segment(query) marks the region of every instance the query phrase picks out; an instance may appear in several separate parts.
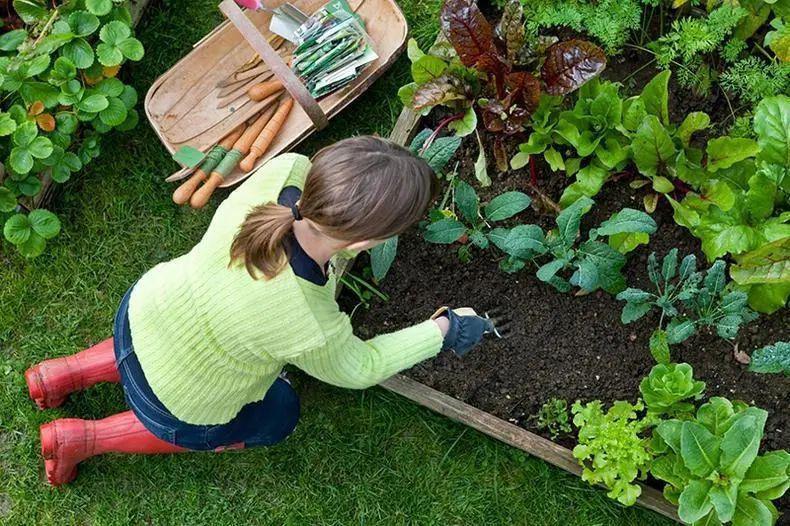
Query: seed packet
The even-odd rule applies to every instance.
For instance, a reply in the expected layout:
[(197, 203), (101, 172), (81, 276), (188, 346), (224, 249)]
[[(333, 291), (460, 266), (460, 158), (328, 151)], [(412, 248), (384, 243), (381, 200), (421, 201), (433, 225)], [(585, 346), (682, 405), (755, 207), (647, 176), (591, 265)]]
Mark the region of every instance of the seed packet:
[(366, 66), (378, 58), (372, 46), (372, 42), (365, 30), (363, 20), (351, 10), (346, 0), (332, 0), (314, 14), (294, 32), (294, 40), (297, 45), (292, 63), (292, 69), (301, 79), (313, 97), (319, 98), (343, 87), (355, 79)]

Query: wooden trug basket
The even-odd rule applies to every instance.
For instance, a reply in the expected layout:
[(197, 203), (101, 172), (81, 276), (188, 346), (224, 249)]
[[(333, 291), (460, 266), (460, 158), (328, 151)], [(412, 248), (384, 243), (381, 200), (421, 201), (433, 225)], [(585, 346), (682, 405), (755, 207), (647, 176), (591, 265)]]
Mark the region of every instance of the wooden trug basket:
[[(149, 122), (166, 148), (173, 153), (185, 144), (205, 152), (239, 124), (256, 114), (267, 103), (250, 101), (217, 109), (219, 90), (217, 82), (229, 76), (253, 56), (261, 44), (251, 40), (264, 40), (272, 35), (268, 28), (272, 16), (265, 12), (240, 11), (231, 0), (225, 0), (219, 8), (234, 21), (227, 20), (195, 45), (194, 49), (154, 82), (146, 95), (144, 106)], [(269, 149), (257, 162), (254, 169), (246, 173), (237, 168), (226, 177), (221, 187), (231, 186), (246, 178), (259, 166), (271, 158), (292, 148), (311, 134), (322, 124), (320, 118), (325, 116), (324, 123), (356, 99), (394, 62), (405, 47), (408, 29), (405, 18), (394, 0), (350, 0), (349, 4), (363, 20), (379, 59), (368, 65), (349, 85), (316, 101), (307, 95), (306, 106), (313, 106), (313, 119), (299, 102), (305, 100), (306, 88), (301, 94), (288, 87), (292, 79), (283, 78), (273, 66), (272, 71), (283, 83), (297, 102)], [(311, 14), (326, 4), (328, 0), (296, 0), (290, 2), (304, 12)], [(255, 35), (248, 41), (236, 26), (247, 21), (239, 18), (248, 19), (260, 33), (261, 39)], [(285, 0), (272, 0), (265, 3), (272, 8), (282, 4)], [(190, 175), (183, 173), (167, 180), (176, 180)]]

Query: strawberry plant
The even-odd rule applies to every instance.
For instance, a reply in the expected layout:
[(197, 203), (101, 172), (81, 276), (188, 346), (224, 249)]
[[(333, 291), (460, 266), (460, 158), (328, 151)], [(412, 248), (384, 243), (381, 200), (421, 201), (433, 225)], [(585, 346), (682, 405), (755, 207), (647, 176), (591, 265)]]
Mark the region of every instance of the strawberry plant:
[(0, 36), (0, 89), (5, 93), (0, 108), (0, 209), (0, 220), (4, 220), (5, 239), (14, 245), (25, 257), (36, 257), (45, 250), (46, 241), (59, 233), (60, 225), (47, 211), (31, 211), (33, 199), (43, 188), (42, 180), (47, 177), (60, 184), (99, 154), (99, 137), (113, 129), (124, 131), (136, 126), (139, 117), (134, 109), (137, 101), (136, 91), (116, 78), (120, 66), (127, 61), (139, 61), (144, 55), (142, 44), (132, 36), (130, 12), (124, 5), (106, 0), (98, 0), (84, 3), (67, 3), (52, 7), (36, 2), (13, 2), (22, 25)]
[(672, 249), (665, 257), (660, 268), (654, 252), (648, 257), (648, 276), (656, 291), (650, 292), (630, 287), (617, 295), (617, 299), (626, 302), (621, 315), (621, 321), (626, 324), (636, 321), (654, 309), (660, 312), (658, 327), (650, 336), (650, 351), (657, 362), (667, 364), (670, 360), (670, 345), (680, 343), (692, 336), (701, 327), (713, 327), (721, 338), (731, 340), (735, 338), (741, 326), (755, 319), (757, 315), (748, 308), (746, 292), (726, 289), (725, 262), (718, 259), (705, 273), (697, 271), (695, 255), (685, 256), (678, 267), (678, 249)]
[(687, 524), (721, 524), (771, 526), (776, 522), (777, 510), (771, 501), (780, 498), (790, 485), (790, 455), (786, 450), (774, 451), (758, 455), (768, 412), (758, 408), (734, 404), (723, 398), (715, 397), (697, 410), (696, 417), (690, 420), (668, 419), (657, 426), (653, 435), (652, 447), (659, 456), (652, 462), (651, 475), (668, 483), (664, 490), (665, 498), (678, 505), (678, 516)]
[(790, 376), (790, 342), (781, 341), (772, 345), (768, 345), (755, 351), (751, 356), (751, 361), (748, 370), (759, 373), (767, 373), (782, 374)]

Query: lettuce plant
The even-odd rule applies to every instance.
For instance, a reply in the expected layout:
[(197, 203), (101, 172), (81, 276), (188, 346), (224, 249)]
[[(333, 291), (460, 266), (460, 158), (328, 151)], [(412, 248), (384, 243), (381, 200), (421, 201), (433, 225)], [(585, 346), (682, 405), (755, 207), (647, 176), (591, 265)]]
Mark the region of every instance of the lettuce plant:
[(751, 356), (751, 360), (749, 370), (758, 373), (768, 373), (783, 374), (790, 377), (790, 342), (781, 341), (772, 345), (768, 345), (755, 351)]
[(649, 447), (650, 440), (642, 434), (653, 424), (650, 420), (641, 418), (639, 414), (644, 408), (642, 401), (638, 399), (635, 404), (617, 400), (605, 413), (600, 400), (582, 404), (578, 401), (572, 405), (573, 423), (578, 429), (578, 444), (573, 450), (573, 454), (583, 466), (582, 479), (592, 484), (603, 484), (609, 489), (608, 496), (625, 505), (633, 505), (641, 493), (641, 489), (633, 480), (646, 478), (653, 455)]
[(735, 526), (771, 526), (776, 522), (777, 510), (771, 501), (780, 498), (790, 485), (790, 454), (784, 450), (758, 455), (767, 415), (763, 409), (734, 404), (723, 398), (715, 397), (699, 408), (693, 420), (672, 419), (662, 422), (656, 427), (651, 445), (658, 455), (651, 466), (651, 475), (668, 483), (664, 490), (665, 498), (678, 505), (678, 515), (686, 524), (722, 524), (731, 522)]
[[(566, 188), (560, 200), (560, 206), (567, 206), (582, 196), (592, 197), (597, 194), (613, 169), (623, 169), (630, 156), (628, 147), (629, 141), (622, 131), (622, 118), (623, 100), (619, 94), (619, 84), (601, 80), (595, 78), (579, 89), (575, 105), (572, 110), (551, 113), (546, 111), (546, 105), (555, 102), (550, 99), (542, 102), (544, 108), (539, 107), (532, 119), (533, 129), (527, 142), (519, 145), (519, 152), (510, 163), (515, 169), (526, 164), (530, 155), (542, 154), (553, 170), (565, 170), (568, 175), (577, 175), (576, 181)], [(575, 154), (564, 157), (553, 145), (567, 148)], [(551, 122), (542, 122), (548, 118), (553, 118)]]
[(648, 376), (641, 381), (639, 389), (647, 407), (649, 413), (660, 415), (679, 416), (692, 413), (694, 409), (693, 403), (687, 400), (695, 400), (700, 399), (705, 388), (705, 382), (693, 380), (693, 368), (685, 362), (678, 364), (659, 364), (653, 367)]
[(566, 434), (572, 431), (567, 401), (563, 399), (551, 398), (542, 405), (538, 413), (534, 416), (537, 428), (547, 431), (552, 439), (555, 439), (562, 434)]
[[(654, 293), (630, 287), (617, 295), (617, 299), (626, 302), (621, 315), (621, 321), (626, 324), (636, 321), (654, 309), (661, 313), (658, 326), (650, 337), (650, 351), (657, 362), (667, 364), (670, 360), (670, 345), (680, 343), (691, 336), (701, 327), (714, 327), (721, 338), (731, 340), (736, 336), (741, 326), (755, 319), (757, 315), (747, 307), (747, 295), (742, 291), (725, 289), (725, 261), (717, 260), (705, 273), (696, 271), (696, 257), (692, 255), (685, 256), (678, 267), (678, 249), (672, 249), (665, 257), (660, 268), (654, 252), (648, 257), (648, 277), (656, 288)], [(669, 320), (665, 327), (663, 322)]]
[(772, 312), (785, 304), (790, 293), (790, 276), (787, 239), (790, 235), (790, 210), (787, 205), (790, 191), (790, 98), (784, 95), (765, 99), (758, 105), (754, 118), (754, 130), (758, 140), (723, 137), (709, 142), (705, 178), (700, 187), (700, 193), (690, 192), (679, 202), (671, 199), (675, 221), (687, 228), (702, 241), (702, 250), (710, 260), (730, 253), (738, 259), (737, 281), (748, 290), (750, 306), (763, 312)]

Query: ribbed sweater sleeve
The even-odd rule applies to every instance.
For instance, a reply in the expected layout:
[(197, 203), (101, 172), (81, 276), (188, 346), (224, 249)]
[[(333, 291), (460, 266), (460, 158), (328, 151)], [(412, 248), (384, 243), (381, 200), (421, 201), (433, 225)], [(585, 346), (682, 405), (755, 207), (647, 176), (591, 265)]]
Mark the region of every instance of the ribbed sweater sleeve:
[(339, 335), (328, 339), (326, 345), (290, 360), (290, 362), (309, 374), (321, 380), (336, 386), (355, 389), (363, 389), (376, 384), (395, 374), (437, 354), (441, 349), (443, 337), (436, 323), (430, 320), (408, 328), (364, 341), (354, 336), (348, 319), (345, 315), (346, 325)]

